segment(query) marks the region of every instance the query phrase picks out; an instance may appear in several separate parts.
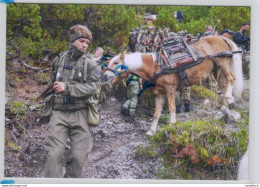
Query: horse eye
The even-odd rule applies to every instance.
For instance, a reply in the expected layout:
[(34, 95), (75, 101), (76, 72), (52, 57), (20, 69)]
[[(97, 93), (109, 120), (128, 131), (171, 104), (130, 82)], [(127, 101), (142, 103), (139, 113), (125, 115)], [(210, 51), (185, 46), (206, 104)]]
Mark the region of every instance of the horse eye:
[(120, 63), (118, 62), (113, 63), (116, 64), (116, 65)]

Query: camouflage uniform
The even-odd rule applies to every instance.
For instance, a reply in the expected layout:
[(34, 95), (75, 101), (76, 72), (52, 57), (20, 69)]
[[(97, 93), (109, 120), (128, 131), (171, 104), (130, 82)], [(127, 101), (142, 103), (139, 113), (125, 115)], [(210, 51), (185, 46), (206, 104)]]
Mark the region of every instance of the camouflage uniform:
[[(154, 46), (151, 46), (148, 44), (151, 39), (152, 39), (152, 34), (153, 36), (152, 32), (148, 33), (147, 31), (144, 33), (140, 33), (142, 34), (141, 37), (141, 45), (140, 49), (141, 47), (140, 52), (146, 53), (144, 52), (152, 52), (152, 47)], [(147, 28), (152, 29), (152, 27), (150, 26)]]
[(165, 29), (163, 29), (164, 36), (167, 38), (170, 36), (169, 31), (167, 26)]
[(177, 90), (176, 95), (175, 103), (176, 105), (176, 112), (179, 113), (180, 113), (180, 110), (182, 101), (184, 102), (185, 110), (185, 112), (189, 112), (190, 110), (190, 89), (191, 91), (190, 87), (181, 87)]
[(242, 51), (242, 58), (243, 72), (244, 76), (248, 79), (250, 78), (250, 55), (249, 51), (247, 51), (243, 45), (236, 44), (238, 45), (238, 50), (241, 51)]
[(128, 80), (127, 83), (127, 99), (123, 105), (122, 106), (122, 113), (127, 116), (131, 116), (135, 114), (136, 107), (138, 102), (138, 98), (137, 94), (139, 93), (139, 77), (132, 74)]
[(129, 40), (128, 47), (128, 51), (135, 52), (136, 50), (137, 36), (137, 31), (134, 29), (133, 28), (129, 34)]
[(72, 45), (70, 45), (70, 49), (64, 53), (55, 58), (52, 65), (51, 80), (53, 82), (57, 81), (65, 83), (66, 87), (64, 92), (60, 93), (55, 93), (55, 98), (52, 113), (46, 134), (46, 138), (44, 142), (44, 148), (48, 151), (47, 160), (45, 168), (45, 177), (54, 178), (63, 177), (63, 165), (62, 161), (64, 156), (66, 140), (70, 137), (71, 147), (70, 154), (66, 164), (66, 170), (65, 177), (81, 177), (83, 166), (88, 154), (91, 150), (93, 146), (93, 142), (91, 132), (87, 123), (87, 102), (88, 98), (95, 94), (99, 86), (100, 70), (90, 56), (81, 51)]

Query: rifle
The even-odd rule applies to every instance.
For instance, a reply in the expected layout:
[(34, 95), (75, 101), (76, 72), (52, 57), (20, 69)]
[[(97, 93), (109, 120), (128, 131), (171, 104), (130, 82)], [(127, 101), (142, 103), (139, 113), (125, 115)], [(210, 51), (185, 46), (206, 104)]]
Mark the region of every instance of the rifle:
[(53, 86), (55, 85), (53, 84), (49, 85), (36, 99), (36, 101), (38, 101), (43, 98), (53, 93), (54, 91)]
[(213, 36), (216, 30), (216, 25), (215, 25), (212, 31), (212, 34)]

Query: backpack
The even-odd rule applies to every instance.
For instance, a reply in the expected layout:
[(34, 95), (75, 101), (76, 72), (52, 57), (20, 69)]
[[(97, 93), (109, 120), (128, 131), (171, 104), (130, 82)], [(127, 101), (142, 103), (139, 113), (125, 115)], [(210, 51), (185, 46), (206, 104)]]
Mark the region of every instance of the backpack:
[(137, 41), (138, 32), (130, 32), (129, 37), (129, 46), (131, 50), (133, 49), (134, 50), (135, 49), (136, 39)]

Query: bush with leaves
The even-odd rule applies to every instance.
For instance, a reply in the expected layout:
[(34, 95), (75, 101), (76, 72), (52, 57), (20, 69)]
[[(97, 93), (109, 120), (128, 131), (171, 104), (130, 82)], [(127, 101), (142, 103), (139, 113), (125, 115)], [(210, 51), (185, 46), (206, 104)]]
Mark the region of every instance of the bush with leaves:
[[(236, 174), (236, 166), (240, 157), (241, 157), (246, 150), (248, 141), (248, 131), (245, 129), (241, 129), (240, 131), (231, 133), (226, 133), (224, 128), (220, 127), (221, 122), (218, 120), (195, 120), (197, 121), (178, 122), (174, 125), (166, 125), (150, 139), (151, 143), (148, 147), (154, 147), (153, 150), (157, 150), (159, 152), (152, 154), (164, 158), (164, 166), (167, 168), (171, 168), (176, 171), (178, 178), (187, 179), (191, 177), (193, 178), (199, 178), (204, 176), (197, 174), (200, 173), (207, 172), (212, 178), (217, 177), (223, 177), (223, 172), (230, 176), (230, 173)], [(143, 146), (143, 150), (138, 146), (138, 155), (147, 154), (147, 148)], [(172, 174), (169, 178), (174, 178), (177, 176)], [(219, 173), (213, 173), (216, 171), (223, 171)], [(165, 150), (163, 154), (159, 154), (163, 150)]]

